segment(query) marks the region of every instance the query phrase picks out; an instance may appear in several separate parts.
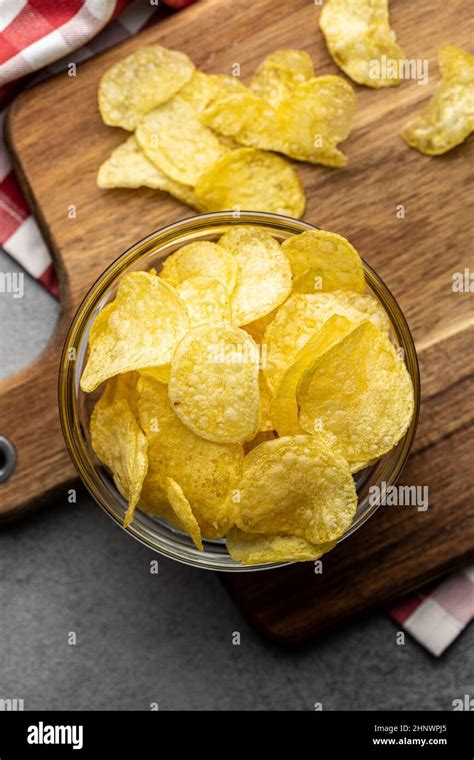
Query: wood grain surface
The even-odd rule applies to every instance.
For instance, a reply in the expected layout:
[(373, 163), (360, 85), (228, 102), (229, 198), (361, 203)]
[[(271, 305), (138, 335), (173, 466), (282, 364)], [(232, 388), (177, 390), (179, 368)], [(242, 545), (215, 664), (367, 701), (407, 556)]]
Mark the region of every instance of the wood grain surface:
[[(469, 443), (472, 439), (472, 407), (466, 394), (472, 363), (472, 293), (452, 291), (452, 275), (472, 265), (472, 186), (474, 138), (442, 157), (430, 158), (408, 148), (398, 135), (403, 124), (429, 99), (438, 80), (437, 51), (442, 44), (454, 43), (468, 50), (472, 42), (473, 21), (470, 0), (431, 1), (394, 0), (391, 4), (391, 21), (407, 57), (429, 60), (429, 83), (425, 86), (407, 80), (398, 87), (377, 91), (355, 86), (359, 106), (352, 133), (342, 147), (350, 159), (347, 168), (338, 170), (295, 163), (307, 195), (306, 221), (347, 236), (390, 287), (405, 312), (420, 351), (424, 400), (416, 449), (405, 472), (405, 481), (430, 486), (430, 508), (427, 513), (386, 508), (326, 559), (323, 579), (313, 574), (311, 565), (226, 579), (226, 584), (249, 618), (261, 630), (281, 640), (299, 641), (371, 605), (382, 603), (462, 562), (474, 549)], [(13, 477), (0, 488), (0, 513), (5, 520), (65, 487), (75, 475), (63, 444), (57, 412), (56, 391), (59, 354), (67, 327), (82, 297), (103, 269), (129, 246), (153, 230), (194, 213), (166, 195), (146, 189), (99, 191), (94, 180), (99, 164), (127, 135), (102, 124), (96, 105), (97, 84), (105, 68), (139, 46), (156, 42), (185, 51), (205, 72), (230, 73), (237, 62), (245, 82), (264, 55), (280, 47), (304, 48), (313, 58), (317, 74), (340, 73), (329, 56), (316, 21), (320, 9), (307, 0), (236, 2), (232, 0), (203, 0), (78, 67), (76, 78), (63, 74), (20, 95), (8, 113), (7, 130), (13, 161), (55, 258), (61, 286), (62, 315), (56, 332), (46, 352), (24, 371), (0, 383), (0, 433), (11, 439), (18, 450), (18, 467)], [(69, 218), (70, 207), (75, 207), (75, 218)]]

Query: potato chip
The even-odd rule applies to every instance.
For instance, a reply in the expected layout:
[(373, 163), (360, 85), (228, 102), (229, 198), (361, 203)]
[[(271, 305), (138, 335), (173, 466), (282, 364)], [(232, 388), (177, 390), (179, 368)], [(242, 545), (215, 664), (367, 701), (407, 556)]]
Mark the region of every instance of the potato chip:
[(273, 52), (267, 56), (257, 69), (250, 82), (250, 89), (258, 96), (262, 98), (275, 108), (283, 100), (291, 95), (298, 84), (314, 77), (314, 67), (310, 57), (304, 50), (284, 49)]
[(228, 293), (222, 283), (217, 280), (207, 277), (193, 277), (185, 280), (176, 287), (176, 291), (186, 305), (191, 327), (195, 327), (202, 324), (231, 323), (231, 311)]
[(134, 130), (144, 115), (169, 99), (191, 78), (195, 66), (185, 53), (168, 49), (158, 45), (143, 47), (111, 66), (102, 77), (99, 86), (98, 97), (100, 113), (105, 124), (121, 127), (130, 131)]
[(91, 392), (105, 380), (119, 373), (127, 372), (150, 366), (167, 364), (170, 360), (176, 345), (186, 332), (189, 323), (185, 306), (172, 287), (158, 277), (145, 272), (133, 272), (123, 276), (119, 284), (115, 300), (103, 308), (94, 321), (89, 338), (89, 357), (81, 379), (81, 389), (86, 392)]
[(368, 318), (379, 329), (388, 331), (389, 323), (386, 313), (377, 301), (371, 296), (349, 291), (335, 291), (329, 293), (293, 294), (279, 309), (274, 319), (265, 331), (264, 342), (266, 348), (264, 372), (270, 391), (275, 394), (283, 374), (309, 339), (318, 331), (331, 316), (336, 315), (345, 317), (355, 325)]
[(196, 113), (200, 114), (210, 102), (217, 98), (221, 98), (238, 91), (246, 91), (246, 87), (242, 83), (238, 77), (219, 74), (206, 74), (203, 72), (195, 70), (190, 80), (179, 92), (179, 97), (187, 102), (193, 109)]
[[(355, 2), (348, 0), (326, 0), (319, 18), (319, 25), (325, 38), (328, 49), (335, 63), (355, 82), (374, 88), (393, 86), (400, 83), (398, 62), (405, 59), (403, 51), (397, 43), (395, 33), (390, 27), (388, 5), (388, 0), (359, 0)], [(385, 65), (388, 60), (396, 62), (395, 71)]]
[(335, 345), (317, 358), (304, 374), (298, 385), (296, 395), (300, 411), (299, 420), (302, 427), (309, 432), (314, 431), (316, 422), (332, 439), (332, 444), (350, 462), (359, 462), (381, 456), (395, 446), (407, 430), (413, 415), (414, 397), (411, 379), (404, 364), (387, 336), (380, 331), (370, 321), (365, 321)]
[(259, 392), (260, 396), (259, 405), (259, 431), (270, 431), (274, 429), (271, 415), (272, 397), (264, 376), (261, 371), (259, 374)]
[(439, 50), (439, 64), (443, 78), (436, 89), (424, 112), (411, 120), (404, 128), (401, 134), (408, 145), (427, 155), (440, 155), (460, 144), (474, 131), (474, 56), (464, 52), (452, 45), (446, 45)]
[(148, 439), (149, 471), (144, 483), (140, 508), (163, 517), (177, 527), (183, 529), (174, 518), (170, 520), (164, 493), (167, 476), (178, 482), (183, 490), (204, 536), (210, 540), (224, 536), (230, 527), (231, 518), (223, 506), (226, 495), (240, 479), (243, 460), (243, 450), (241, 445), (214, 443), (196, 435), (178, 419), (169, 401), (167, 387), (151, 378), (142, 376), (138, 382), (138, 403), (140, 424)]
[(217, 161), (200, 178), (195, 187), (195, 197), (201, 209), (206, 212), (226, 210), (256, 210), (299, 218), (303, 215), (305, 207), (305, 198), (303, 189), (297, 174), (291, 165), (279, 156), (250, 148), (241, 148), (229, 152)]
[(278, 150), (280, 143), (275, 109), (248, 88), (242, 87), (224, 93), (209, 102), (200, 114), (200, 118), (202, 123), (220, 135), (233, 139), (242, 145), (268, 150)]
[(338, 76), (328, 75), (311, 79), (298, 85), (291, 97), (281, 102), (276, 114), (280, 146), (277, 142), (274, 149), (298, 160), (335, 167), (346, 166), (347, 158), (336, 146), (346, 139), (349, 134), (357, 103), (355, 94), (350, 84)]
[(240, 498), (226, 501), (230, 512), (233, 508), (235, 522), (238, 528), (249, 533), (289, 534), (317, 544), (337, 540), (350, 525), (357, 506), (356, 488), (347, 463), (341, 455), (331, 450), (318, 438), (306, 435), (284, 437), (263, 443), (251, 451), (245, 458), (242, 479), (235, 489)]
[(330, 542), (319, 544), (313, 544), (302, 538), (290, 535), (256, 534), (248, 533), (236, 528), (231, 528), (226, 540), (228, 552), (234, 560), (250, 565), (262, 563), (314, 561), (335, 547), (337, 542)]
[(228, 152), (228, 148), (222, 145), (212, 131), (201, 124), (192, 107), (177, 96), (150, 112), (140, 123), (135, 133), (136, 138), (147, 158), (174, 181), (193, 186), (197, 183), (200, 177)]
[(99, 460), (111, 470), (115, 484), (122, 495), (128, 502), (128, 507), (124, 521), (124, 528), (133, 520), (135, 509), (138, 502), (148, 466), (146, 437), (140, 429), (127, 401), (123, 398), (109, 404), (101, 403), (97, 404), (91, 416), (90, 425), (91, 445)]
[[(264, 338), (265, 330), (276, 315), (278, 308), (277, 308), (256, 320), (242, 326), (242, 328), (250, 334), (257, 344), (262, 344)], [(264, 361), (264, 351), (260, 360)]]
[(364, 293), (366, 288), (363, 266), (359, 255), (348, 240), (338, 234), (322, 230), (309, 230), (289, 238), (282, 243), (282, 249), (290, 262), (293, 278), (293, 289), (297, 292), (306, 292), (344, 290), (349, 290)]
[(183, 246), (165, 259), (160, 276), (172, 285), (177, 286), (185, 280), (198, 276), (210, 277), (220, 282), (226, 289), (229, 294), (233, 292), (237, 279), (237, 263), (230, 253), (215, 243), (207, 241), (197, 241)]
[(175, 512), (172, 508), (163, 485), (164, 481), (162, 472), (156, 471), (149, 467), (147, 474), (144, 481), (138, 505), (139, 509), (147, 514), (163, 519), (174, 528), (184, 533), (184, 527), (179, 521)]
[(136, 385), (140, 375), (136, 372), (129, 372), (113, 376), (104, 382), (104, 389), (94, 408), (100, 409), (109, 406), (116, 401), (124, 399), (128, 402), (132, 412), (138, 420), (137, 399), (137, 394)]
[(291, 290), (291, 271), (289, 263), (278, 242), (267, 232), (253, 227), (235, 226), (220, 238), (219, 244), (233, 254), (238, 267), (237, 282), (231, 297), (231, 306), (233, 321), (237, 324), (246, 325), (269, 314), (287, 297)]
[(299, 382), (304, 373), (317, 357), (344, 337), (354, 329), (354, 324), (344, 317), (334, 315), (325, 322), (321, 329), (316, 331), (296, 355), (291, 363), (281, 377), (274, 397), (271, 401), (270, 417), (274, 427), (280, 436), (302, 434), (306, 432), (300, 425), (298, 417), (299, 412), (296, 397), (296, 390)]
[(138, 371), (140, 375), (153, 378), (165, 384), (169, 383), (169, 379), (171, 367), (170, 363), (159, 366), (142, 368)]
[(179, 345), (172, 359), (169, 386), (169, 397), (176, 414), (190, 430), (208, 440), (223, 443), (241, 443), (252, 439), (258, 429), (259, 415), (259, 392), (258, 379), (259, 357), (257, 346), (248, 334), (234, 326), (222, 324), (198, 327), (188, 332)]
[(119, 188), (130, 188), (147, 187), (168, 192), (182, 202), (191, 206), (195, 206), (194, 194), (191, 187), (171, 179), (147, 159), (145, 155), (138, 145), (133, 134), (123, 143), (118, 146), (100, 167), (97, 178), (98, 187), (102, 189)]
[(273, 440), (276, 436), (275, 431), (271, 430), (262, 431), (260, 430), (252, 440), (244, 443), (243, 447), (244, 451), (244, 455), (246, 455), (255, 448), (262, 443), (269, 440)]
[(171, 506), (174, 511), (179, 522), (183, 527), (184, 531), (190, 536), (198, 550), (203, 551), (201, 531), (188, 500), (187, 500), (181, 487), (173, 478), (166, 477), (166, 493)]

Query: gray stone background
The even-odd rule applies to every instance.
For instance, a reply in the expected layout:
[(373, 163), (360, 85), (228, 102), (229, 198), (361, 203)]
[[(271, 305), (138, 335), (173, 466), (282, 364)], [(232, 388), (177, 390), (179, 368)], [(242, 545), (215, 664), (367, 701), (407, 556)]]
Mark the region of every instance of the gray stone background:
[[(407, 635), (404, 647), (396, 644), (397, 627), (383, 614), (371, 614), (300, 650), (283, 650), (262, 640), (243, 620), (215, 574), (192, 569), (160, 557), (158, 575), (149, 574), (149, 561), (159, 557), (115, 526), (82, 489), (75, 505), (60, 500), (0, 530), (0, 698), (24, 699), (25, 709), (110, 710), (145, 710), (156, 701), (160, 709), (221, 710), (312, 710), (319, 701), (325, 710), (417, 709), (450, 710), (453, 699), (474, 693), (472, 666), (474, 627), (469, 627), (443, 656), (436, 660)], [(0, 292), (0, 376), (4, 377), (25, 365), (46, 346), (59, 312), (57, 303), (27, 275), (23, 300)], [(18, 271), (18, 266), (0, 251), (0, 272)], [(241, 632), (241, 646), (232, 646), (232, 632)], [(77, 646), (68, 645), (68, 632), (77, 632)]]

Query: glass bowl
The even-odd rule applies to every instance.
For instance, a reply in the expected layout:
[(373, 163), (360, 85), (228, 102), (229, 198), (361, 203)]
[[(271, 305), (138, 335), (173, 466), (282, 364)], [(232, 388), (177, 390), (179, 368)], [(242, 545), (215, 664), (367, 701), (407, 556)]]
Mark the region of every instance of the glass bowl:
[[(159, 271), (166, 256), (183, 245), (198, 240), (215, 240), (234, 225), (253, 225), (265, 230), (281, 241), (292, 235), (317, 228), (305, 222), (273, 214), (254, 212), (222, 212), (200, 215), (177, 222), (153, 233), (132, 247), (110, 265), (89, 291), (79, 308), (71, 325), (62, 354), (59, 377), (59, 409), (64, 438), (74, 465), (91, 495), (115, 522), (122, 526), (127, 504), (117, 490), (109, 473), (98, 461), (91, 448), (89, 434), (89, 418), (93, 401), (80, 390), (80, 379), (86, 360), (88, 338), (92, 323), (103, 307), (114, 298), (119, 280), (125, 273), (154, 267)], [(413, 382), (415, 398), (415, 411), (410, 427), (398, 445), (373, 465), (355, 475), (358, 495), (358, 507), (352, 525), (339, 540), (345, 539), (361, 527), (377, 510), (379, 502), (373, 498), (371, 488), (384, 482), (389, 486), (395, 483), (409, 454), (415, 435), (418, 418), (420, 393), (419, 372), (415, 346), (407, 323), (394, 297), (379, 276), (364, 262), (368, 291), (380, 302), (390, 319), (392, 342), (403, 349), (406, 365)], [(148, 515), (137, 508), (133, 522), (126, 529), (129, 534), (163, 555), (196, 567), (220, 571), (247, 572), (275, 568), (289, 563), (265, 563), (249, 566), (241, 565), (228, 555), (224, 540), (214, 541), (205, 540), (203, 553), (197, 550), (189, 537), (173, 528), (160, 518)]]

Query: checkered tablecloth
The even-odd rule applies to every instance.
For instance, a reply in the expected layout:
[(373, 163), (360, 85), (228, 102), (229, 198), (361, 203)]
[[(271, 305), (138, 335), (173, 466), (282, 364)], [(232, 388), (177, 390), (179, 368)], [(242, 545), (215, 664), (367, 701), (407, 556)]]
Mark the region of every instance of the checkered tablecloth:
[[(0, 245), (29, 273), (38, 280), (57, 298), (58, 294), (56, 277), (49, 253), (12, 170), (2, 136), (2, 125), (6, 108), (20, 89), (30, 83), (41, 69), (40, 77), (56, 73), (72, 62), (78, 63), (134, 34), (150, 23), (154, 23), (167, 13), (164, 7), (151, 0), (15, 0), (0, 0)], [(474, 614), (474, 566), (453, 575), (443, 582), (399, 602), (388, 610), (392, 619), (437, 657), (448, 647), (471, 620)], [(166, 0), (165, 5), (175, 9), (188, 5), (194, 0)]]

